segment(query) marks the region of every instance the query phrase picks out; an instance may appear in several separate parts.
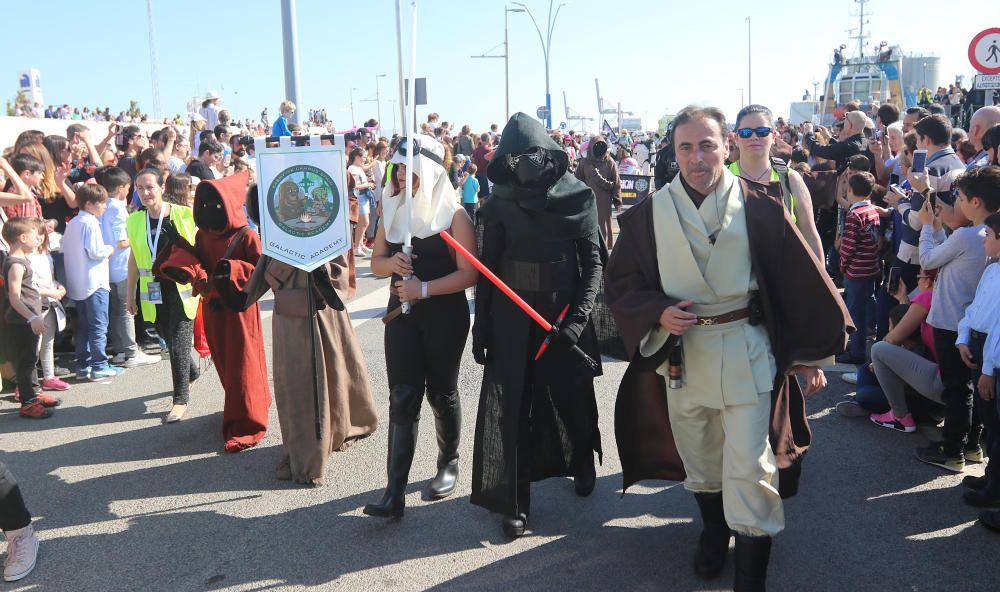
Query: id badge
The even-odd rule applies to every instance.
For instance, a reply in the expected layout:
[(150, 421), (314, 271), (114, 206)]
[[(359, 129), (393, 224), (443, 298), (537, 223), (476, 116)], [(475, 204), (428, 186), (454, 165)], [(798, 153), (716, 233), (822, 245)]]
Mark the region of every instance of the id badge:
[(147, 285), (148, 302), (152, 304), (163, 304), (161, 285), (159, 282), (149, 282)]

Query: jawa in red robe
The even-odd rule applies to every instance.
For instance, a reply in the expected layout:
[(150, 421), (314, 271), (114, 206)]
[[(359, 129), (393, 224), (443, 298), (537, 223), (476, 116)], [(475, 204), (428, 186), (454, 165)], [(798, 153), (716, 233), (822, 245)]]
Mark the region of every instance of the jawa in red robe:
[[(211, 281), (206, 292), (202, 294), (205, 329), (209, 347), (225, 393), (222, 431), (227, 452), (237, 452), (256, 445), (266, 434), (271, 395), (269, 390), (262, 324), (258, 304), (254, 304), (242, 312), (235, 312), (222, 304), (229, 295), (242, 291), (262, 254), (259, 234), (247, 226), (244, 202), (248, 180), (247, 172), (225, 178), (201, 182), (196, 190), (194, 215), (199, 231), (196, 237), (195, 254)], [(230, 271), (227, 282), (214, 279), (216, 268), (221, 259), (227, 260)]]

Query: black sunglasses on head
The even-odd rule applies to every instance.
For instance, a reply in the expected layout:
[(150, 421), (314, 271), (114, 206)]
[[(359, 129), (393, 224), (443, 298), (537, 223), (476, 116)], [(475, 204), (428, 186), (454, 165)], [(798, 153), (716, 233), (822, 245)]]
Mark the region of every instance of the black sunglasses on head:
[(773, 131), (771, 127), (760, 127), (756, 128), (741, 128), (736, 131), (741, 139), (750, 139), (755, 133), (760, 139), (769, 136)]

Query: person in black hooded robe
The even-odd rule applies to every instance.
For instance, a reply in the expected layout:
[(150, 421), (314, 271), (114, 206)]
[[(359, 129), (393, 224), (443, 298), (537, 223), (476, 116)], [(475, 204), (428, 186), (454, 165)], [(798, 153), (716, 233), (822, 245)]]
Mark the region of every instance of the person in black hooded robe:
[(577, 494), (590, 495), (595, 483), (594, 452), (602, 454), (593, 378), (602, 372), (590, 370), (570, 349), (574, 344), (599, 361), (596, 333), (590, 319), (607, 254), (598, 226), (596, 202), (592, 190), (568, 172), (568, 156), (545, 132), (541, 125), (529, 116), (519, 112), (509, 120), (487, 172), (494, 185), (491, 199), (479, 211), (483, 234), (482, 261), (542, 316), (553, 323), (567, 304), (570, 308), (554, 342), (538, 361), (533, 360), (547, 333), (483, 276), (478, 280), (473, 333), (473, 355), (485, 367), (476, 427), (473, 464), (472, 503), (504, 515), (504, 532), (513, 538), (524, 533), (530, 508), (530, 483), (551, 477), (574, 476)]

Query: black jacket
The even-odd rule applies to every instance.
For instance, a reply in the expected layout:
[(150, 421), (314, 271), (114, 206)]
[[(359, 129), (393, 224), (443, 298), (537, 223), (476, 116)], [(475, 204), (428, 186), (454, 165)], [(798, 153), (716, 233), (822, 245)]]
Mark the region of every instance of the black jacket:
[(668, 144), (656, 152), (654, 171), (654, 188), (658, 190), (672, 181), (678, 170), (676, 166), (676, 156), (672, 144)]
[(818, 144), (814, 134), (810, 133), (805, 135), (804, 142), (812, 155), (823, 159), (835, 161), (838, 173), (846, 169), (849, 157), (859, 154), (867, 154), (871, 160), (868, 140), (861, 134), (856, 134), (843, 140), (834, 141), (827, 145)]

